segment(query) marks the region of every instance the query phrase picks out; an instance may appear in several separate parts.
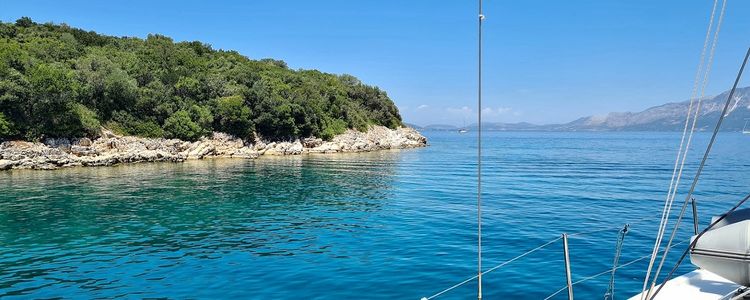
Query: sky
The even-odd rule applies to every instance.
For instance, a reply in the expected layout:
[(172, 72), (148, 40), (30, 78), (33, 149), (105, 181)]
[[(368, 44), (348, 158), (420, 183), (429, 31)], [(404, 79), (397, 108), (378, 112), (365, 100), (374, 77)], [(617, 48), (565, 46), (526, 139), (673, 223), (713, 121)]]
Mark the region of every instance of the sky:
[[(476, 122), (477, 2), (469, 0), (368, 0), (142, 1), (65, 1), (1, 0), (0, 20), (8, 22), (27, 15), (37, 22), (62, 23), (110, 35), (144, 37), (151, 33), (167, 35), (178, 41), (203, 41), (218, 49), (236, 50), (253, 59), (268, 58), (283, 59), (291, 68), (316, 69), (330, 73), (355, 75), (367, 84), (379, 86), (394, 100), (406, 122), (420, 125), (437, 124), (461, 125)], [(650, 1), (642, 0), (612, 1), (590, 0), (548, 1), (536, 0), (514, 1), (484, 0), (484, 120), (492, 122), (529, 122), (539, 124), (568, 122), (583, 116), (605, 114), (612, 111), (637, 111), (668, 102), (687, 100), (690, 96), (713, 1)], [(742, 58), (750, 43), (750, 1), (728, 0), (706, 96), (730, 89)], [(750, 85), (750, 80), (744, 80), (742, 85)]]

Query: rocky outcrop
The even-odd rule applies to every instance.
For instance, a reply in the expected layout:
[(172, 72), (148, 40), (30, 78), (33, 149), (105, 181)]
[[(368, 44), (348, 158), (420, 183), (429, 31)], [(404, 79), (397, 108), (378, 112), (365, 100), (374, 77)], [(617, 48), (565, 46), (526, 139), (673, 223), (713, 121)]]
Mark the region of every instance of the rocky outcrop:
[(215, 133), (211, 136), (195, 142), (188, 142), (175, 139), (153, 139), (128, 136), (120, 136), (105, 130), (100, 138), (93, 141), (87, 138), (75, 139), (48, 139), (43, 142), (7, 141), (0, 144), (0, 170), (19, 169), (42, 169), (46, 170), (77, 166), (106, 166), (127, 163), (150, 162), (180, 162), (191, 159), (201, 159), (219, 157), (253, 159), (263, 155), (296, 155), (312, 153), (363, 152), (390, 149), (398, 149), (422, 147), (427, 145), (426, 138), (412, 128), (391, 129), (380, 126), (373, 126), (366, 132), (350, 130), (327, 141), (317, 138), (308, 138), (282, 142), (269, 142), (260, 140), (253, 142), (248, 142), (223, 133)]

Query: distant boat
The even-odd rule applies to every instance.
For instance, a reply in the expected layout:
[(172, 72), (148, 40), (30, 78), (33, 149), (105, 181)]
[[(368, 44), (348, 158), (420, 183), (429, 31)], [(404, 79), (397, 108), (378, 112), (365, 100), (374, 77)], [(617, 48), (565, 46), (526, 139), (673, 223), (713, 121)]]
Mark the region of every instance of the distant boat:
[[(651, 257), (640, 294), (629, 299), (631, 300), (700, 299), (711, 300), (729, 300), (750, 299), (750, 225), (750, 208), (736, 211), (742, 204), (750, 199), (750, 194), (723, 214), (712, 219), (710, 225), (699, 232), (698, 212), (693, 198), (693, 230), (695, 234), (691, 239), (678, 243), (673, 243), (681, 221), (685, 213), (715, 140), (732, 100), (743, 71), (750, 57), (750, 48), (746, 53), (733, 87), (729, 93), (723, 109), (685, 199), (673, 230), (665, 246), (661, 245), (667, 232), (678, 183), (671, 182), (664, 206), (654, 247), (651, 254), (624, 264), (619, 263), (624, 238), (630, 226), (626, 224), (619, 232), (612, 270), (607, 271), (573, 282), (571, 275), (567, 233), (562, 233), (561, 237), (553, 240), (493, 267), (482, 268), (482, 137), (482, 26), (484, 18), (482, 11), (482, 0), (479, 0), (478, 49), (477, 145), (476, 182), (477, 238), (477, 275), (450, 287), (430, 297), (423, 297), (422, 300), (432, 299), (446, 292), (477, 279), (477, 299), (482, 300), (482, 281), (483, 275), (562, 239), (567, 286), (554, 292), (545, 299), (549, 299), (567, 289), (569, 300), (573, 300), (573, 285), (606, 274), (610, 274), (610, 282), (603, 299), (614, 299), (615, 273), (617, 269), (643, 259)], [(664, 280), (663, 284), (657, 284), (660, 279), (660, 272), (671, 247), (675, 247), (684, 242), (690, 243)], [(680, 178), (695, 128), (692, 128), (686, 145), (681, 141), (673, 171), (672, 181)], [(673, 278), (675, 272), (689, 253), (691, 261), (698, 269), (684, 275)], [(708, 58), (701, 57), (699, 71), (704, 73), (704, 87), (709, 73), (714, 52), (712, 48)], [(718, 1), (715, 0), (707, 32), (711, 33)], [(717, 42), (718, 34), (711, 40), (707, 33), (703, 51), (712, 40), (713, 46)], [(688, 123), (691, 119), (691, 113), (688, 109), (683, 138), (688, 134)], [(747, 119), (742, 132), (750, 135)], [(720, 16), (714, 32), (718, 32), (722, 21)], [(723, 17), (726, 6), (725, 0), (720, 12)], [(662, 259), (652, 271), (654, 264), (660, 255)], [(465, 124), (458, 133), (466, 133)], [(695, 84), (698, 85), (700, 77), (696, 76)], [(706, 60), (707, 68), (701, 68)], [(601, 229), (588, 232), (601, 232)], [(697, 119), (697, 112), (693, 124)], [(678, 169), (680, 175), (676, 176)]]

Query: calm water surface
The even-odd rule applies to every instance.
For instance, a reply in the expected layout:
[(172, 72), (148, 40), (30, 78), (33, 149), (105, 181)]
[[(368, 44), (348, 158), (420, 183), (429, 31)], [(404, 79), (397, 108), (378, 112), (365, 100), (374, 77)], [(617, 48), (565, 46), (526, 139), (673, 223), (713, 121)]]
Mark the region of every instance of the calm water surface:
[[(221, 159), (174, 164), (166, 163), (44, 171), (0, 171), (0, 296), (10, 298), (149, 298), (354, 299), (415, 299), (435, 293), (476, 273), (475, 139), (472, 133), (426, 132), (432, 146), (422, 149), (359, 154), (270, 158), (250, 160)], [(484, 233), (485, 266), (490, 267), (565, 233), (605, 228), (652, 216), (648, 221), (634, 223), (625, 240), (622, 263), (650, 253), (679, 138), (678, 133), (521, 133), (495, 132), (486, 135)], [(697, 190), (701, 224), (747, 194), (750, 136), (722, 132)], [(485, 276), (485, 299), (541, 299), (565, 284), (560, 242)], [(574, 281), (611, 268), (617, 233), (616, 229), (570, 239)], [(616, 291), (619, 299), (639, 292), (647, 260), (617, 271)], [(601, 298), (610, 278), (603, 276), (575, 287), (577, 299)], [(470, 283), (438, 299), (470, 299), (475, 296), (476, 283)], [(687, 173), (691, 176), (709, 135), (699, 133)], [(684, 240), (692, 229), (689, 221), (679, 235)]]

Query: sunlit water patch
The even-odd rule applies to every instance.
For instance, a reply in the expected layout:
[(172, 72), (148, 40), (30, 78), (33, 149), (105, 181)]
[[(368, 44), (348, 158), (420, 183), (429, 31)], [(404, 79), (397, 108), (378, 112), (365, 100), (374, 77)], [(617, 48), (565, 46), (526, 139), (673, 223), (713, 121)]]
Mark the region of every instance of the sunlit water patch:
[[(250, 160), (228, 159), (42, 171), (0, 171), (0, 295), (8, 297), (139, 298), (145, 297), (291, 299), (415, 299), (435, 293), (476, 273), (476, 151), (473, 133), (427, 132), (430, 144), (428, 148), (360, 154), (298, 156)], [(625, 240), (622, 263), (650, 253), (679, 140), (677, 133), (519, 133), (497, 132), (486, 134), (484, 165), (484, 256), (487, 269), (565, 233), (607, 228), (650, 217), (634, 224)], [(722, 133), (696, 193), (702, 225), (748, 192), (749, 137), (734, 133)], [(485, 276), (485, 298), (543, 298), (565, 284), (561, 246), (559, 242)], [(611, 269), (617, 232), (612, 230), (570, 239), (573, 280)], [(639, 293), (647, 261), (642, 261), (617, 271), (616, 284), (617, 298)], [(609, 277), (603, 276), (576, 286), (575, 295), (584, 299), (603, 297)], [(686, 174), (691, 175), (709, 135), (699, 133)], [(475, 282), (443, 295), (443, 299), (475, 298)], [(678, 238), (685, 240), (693, 229), (689, 218)]]

